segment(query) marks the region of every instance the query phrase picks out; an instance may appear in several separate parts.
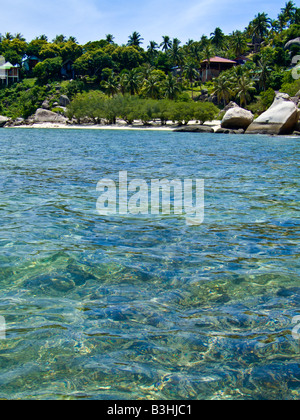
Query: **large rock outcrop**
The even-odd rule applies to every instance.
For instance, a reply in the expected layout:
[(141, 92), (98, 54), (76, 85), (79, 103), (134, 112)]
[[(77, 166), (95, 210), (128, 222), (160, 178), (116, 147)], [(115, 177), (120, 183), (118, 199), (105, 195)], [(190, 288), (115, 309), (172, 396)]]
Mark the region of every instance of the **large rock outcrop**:
[(61, 95), (59, 99), (59, 105), (63, 107), (67, 107), (70, 103), (70, 99), (65, 95)]
[(300, 37), (296, 37), (298, 38), (293, 39), (286, 43), (284, 48), (287, 49), (288, 49), (292, 46), (296, 44), (297, 46), (297, 44), (300, 45)]
[(300, 111), (297, 106), (291, 98), (287, 94), (283, 93), (277, 94), (273, 103), (269, 109), (258, 117), (248, 128), (246, 131), (246, 134), (272, 134), (277, 135), (292, 134), (295, 129), (299, 119)]
[(225, 129), (229, 129), (236, 130), (241, 129), (246, 130), (253, 121), (254, 119), (254, 115), (249, 111), (242, 108), (237, 105), (231, 107), (225, 114), (221, 123), (221, 127)]
[(34, 116), (34, 123), (62, 123), (62, 124), (66, 123), (67, 119), (61, 115), (45, 109), (39, 108), (36, 112)]

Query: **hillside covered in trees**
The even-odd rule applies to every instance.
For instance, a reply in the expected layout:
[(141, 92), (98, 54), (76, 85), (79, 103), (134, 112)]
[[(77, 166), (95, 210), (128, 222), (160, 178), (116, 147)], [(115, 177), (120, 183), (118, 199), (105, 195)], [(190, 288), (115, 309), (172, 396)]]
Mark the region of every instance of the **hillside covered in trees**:
[[(300, 36), (300, 9), (290, 0), (279, 12), (277, 19), (272, 20), (264, 13), (258, 13), (243, 31), (235, 30), (230, 34), (224, 34), (221, 28), (217, 28), (208, 36), (199, 34), (199, 40), (189, 40), (184, 46), (179, 39), (162, 36), (161, 40), (151, 41), (146, 48), (142, 47), (142, 35), (137, 32), (131, 34), (126, 45), (115, 44), (113, 35), (109, 34), (103, 39), (80, 45), (74, 37), (59, 35), (50, 42), (45, 34), (28, 42), (19, 34), (6, 33), (0, 36), (0, 54), (10, 63), (19, 69), (19, 82), (8, 86), (2, 82), (0, 88), (0, 114), (13, 119), (20, 117), (28, 119), (46, 100), (50, 109), (80, 120), (89, 117), (96, 121), (104, 118), (113, 124), (118, 116), (129, 123), (138, 118), (146, 123), (153, 118), (159, 118), (163, 124), (167, 119), (184, 122), (194, 119), (203, 120), (213, 118), (232, 99), (258, 116), (269, 107), (275, 97), (275, 91), (281, 91), (293, 96), (300, 90), (300, 79), (294, 76), (293, 69), (298, 61), (293, 58), (300, 54), (300, 42), (292, 41)], [(212, 72), (215, 57), (234, 63), (227, 69), (220, 69), (217, 74)], [(67, 110), (59, 106), (59, 98), (65, 94), (71, 101)]]

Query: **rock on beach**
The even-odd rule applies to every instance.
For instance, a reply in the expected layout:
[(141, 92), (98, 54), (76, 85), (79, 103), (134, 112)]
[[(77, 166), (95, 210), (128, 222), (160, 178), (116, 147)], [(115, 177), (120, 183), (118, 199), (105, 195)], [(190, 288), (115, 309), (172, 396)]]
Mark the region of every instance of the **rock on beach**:
[(230, 108), (225, 114), (221, 123), (221, 127), (224, 129), (229, 129), (236, 130), (241, 129), (246, 130), (253, 121), (254, 120), (254, 116), (251, 111), (246, 110), (238, 106), (233, 106), (235, 107)]
[(34, 115), (34, 123), (62, 123), (62, 124), (66, 123), (67, 119), (61, 115), (45, 109), (39, 108)]
[(299, 120), (300, 111), (295, 103), (288, 94), (282, 93), (278, 93), (276, 96), (274, 101), (270, 108), (256, 119), (253, 122), (246, 131), (246, 134), (266, 134), (281, 135), (292, 134), (296, 128)]

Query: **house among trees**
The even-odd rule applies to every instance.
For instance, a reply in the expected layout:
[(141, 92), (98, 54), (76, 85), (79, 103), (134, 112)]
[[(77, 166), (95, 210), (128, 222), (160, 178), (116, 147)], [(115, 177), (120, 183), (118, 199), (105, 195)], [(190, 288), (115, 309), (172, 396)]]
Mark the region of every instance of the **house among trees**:
[(4, 84), (9, 85), (11, 83), (18, 82), (20, 77), (19, 70), (19, 65), (15, 65), (15, 66), (8, 62), (5, 62), (5, 58), (2, 56), (0, 56), (0, 78), (1, 84), (6, 83)]
[(41, 60), (37, 57), (33, 55), (31, 56), (25, 56), (25, 57), (22, 62), (22, 65), (25, 70), (27, 73), (31, 73), (33, 69)]
[(74, 79), (75, 77), (75, 72), (73, 68), (73, 66), (74, 62), (70, 59), (69, 59), (64, 62), (63, 61), (61, 72), (62, 77), (66, 79)]
[(201, 63), (200, 76), (202, 83), (204, 83), (218, 77), (222, 71), (228, 70), (229, 69), (237, 65), (236, 61), (226, 59), (221, 57), (215, 56), (209, 60), (205, 60)]

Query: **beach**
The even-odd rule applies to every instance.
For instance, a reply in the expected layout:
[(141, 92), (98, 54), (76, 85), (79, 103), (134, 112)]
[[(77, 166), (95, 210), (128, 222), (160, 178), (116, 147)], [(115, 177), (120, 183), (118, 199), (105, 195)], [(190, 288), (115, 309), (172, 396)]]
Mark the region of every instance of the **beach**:
[[(36, 123), (29, 125), (21, 125), (11, 127), (13, 128), (26, 128), (49, 129), (84, 129), (107, 130), (134, 130), (161, 131), (172, 131), (178, 127), (178, 125), (171, 122), (167, 122), (167, 124), (163, 125), (156, 123), (149, 125), (145, 125), (141, 122), (137, 121), (130, 125), (129, 125), (124, 121), (120, 120), (114, 125), (85, 124), (72, 124), (54, 123), (48, 122), (40, 123)], [(212, 121), (208, 121), (203, 124), (206, 126), (212, 127), (215, 131), (221, 127), (221, 120), (214, 120)], [(190, 121), (186, 126), (199, 126), (199, 123), (196, 121)]]

